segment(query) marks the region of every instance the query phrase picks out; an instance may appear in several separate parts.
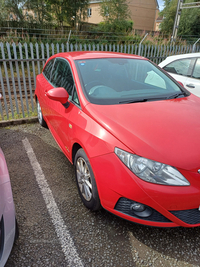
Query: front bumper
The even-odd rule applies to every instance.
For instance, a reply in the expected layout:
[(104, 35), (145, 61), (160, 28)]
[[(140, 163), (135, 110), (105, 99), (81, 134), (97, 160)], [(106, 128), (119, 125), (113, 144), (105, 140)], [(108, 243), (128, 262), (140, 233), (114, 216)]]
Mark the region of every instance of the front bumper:
[[(118, 158), (114, 153), (104, 155), (90, 159), (91, 164), (93, 169), (102, 206), (107, 210), (116, 215), (130, 221), (146, 225), (160, 227), (175, 227), (179, 226), (188, 227), (195, 227), (200, 226), (200, 213), (199, 209), (200, 201), (200, 182), (199, 184), (200, 175), (197, 173), (183, 171), (182, 174), (190, 181), (191, 185), (189, 186), (172, 186), (158, 185), (146, 182), (135, 176)], [(152, 210), (152, 212), (150, 216), (144, 218), (136, 215), (131, 209), (132, 201), (144, 204)]]

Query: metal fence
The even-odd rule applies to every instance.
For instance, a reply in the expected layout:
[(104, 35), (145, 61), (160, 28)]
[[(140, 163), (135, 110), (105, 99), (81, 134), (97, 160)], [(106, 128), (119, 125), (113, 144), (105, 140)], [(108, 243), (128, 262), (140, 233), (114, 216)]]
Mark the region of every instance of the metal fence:
[(43, 67), (46, 61), (50, 56), (60, 52), (79, 51), (109, 51), (140, 55), (148, 58), (157, 64), (158, 64), (168, 56), (176, 54), (180, 54), (200, 51), (200, 47), (184, 46), (168, 46), (138, 45), (119, 45), (113, 44), (107, 45), (99, 44), (95, 45), (89, 44), (81, 45), (83, 44), (77, 44), (73, 45), (68, 43), (64, 44), (38, 44), (29, 43), (31, 44), (0, 43), (0, 93), (2, 96), (0, 100), (0, 120), (6, 120), (36, 116), (36, 106), (34, 102), (34, 92), (36, 84), (36, 78), (37, 74), (41, 73)]

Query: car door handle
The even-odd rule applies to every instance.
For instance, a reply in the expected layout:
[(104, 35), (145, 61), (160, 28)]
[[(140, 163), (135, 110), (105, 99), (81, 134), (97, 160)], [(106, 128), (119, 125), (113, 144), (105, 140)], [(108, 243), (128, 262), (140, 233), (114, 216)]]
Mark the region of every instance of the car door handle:
[(195, 88), (194, 84), (187, 84), (186, 86), (190, 88)]

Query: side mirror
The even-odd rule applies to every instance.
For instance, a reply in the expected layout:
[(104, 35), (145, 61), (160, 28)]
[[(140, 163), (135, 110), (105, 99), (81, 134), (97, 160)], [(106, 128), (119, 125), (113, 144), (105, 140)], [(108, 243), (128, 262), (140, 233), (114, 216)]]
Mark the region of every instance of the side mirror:
[(68, 92), (62, 87), (57, 87), (59, 88), (55, 88), (51, 89), (45, 93), (48, 98), (52, 100), (60, 102), (62, 104), (66, 104), (68, 102), (69, 96)]

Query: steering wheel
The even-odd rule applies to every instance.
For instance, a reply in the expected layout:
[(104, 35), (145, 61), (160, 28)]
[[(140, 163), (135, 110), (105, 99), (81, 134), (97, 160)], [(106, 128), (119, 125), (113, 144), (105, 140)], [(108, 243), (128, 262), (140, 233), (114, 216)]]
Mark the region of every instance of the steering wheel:
[(99, 87), (103, 86), (101, 85), (96, 85), (98, 86), (93, 86), (89, 91), (89, 95), (92, 95), (97, 96), (99, 93), (99, 89), (98, 91)]
[(85, 83), (85, 88), (87, 91), (91, 91), (89, 90), (95, 86), (100, 85), (104, 85), (101, 81), (97, 80), (92, 80), (94, 81), (91, 81), (86, 84)]

